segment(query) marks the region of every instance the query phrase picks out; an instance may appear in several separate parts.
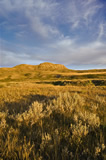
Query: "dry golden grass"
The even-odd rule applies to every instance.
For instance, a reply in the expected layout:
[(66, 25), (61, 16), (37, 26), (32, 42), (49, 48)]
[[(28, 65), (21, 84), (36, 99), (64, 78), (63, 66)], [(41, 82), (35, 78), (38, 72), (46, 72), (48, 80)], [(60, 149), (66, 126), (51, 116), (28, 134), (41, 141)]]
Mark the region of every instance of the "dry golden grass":
[(42, 160), (70, 160), (68, 159), (77, 160), (87, 160), (88, 158), (94, 160), (102, 160), (105, 148), (105, 141), (106, 121), (105, 117), (106, 113), (106, 86), (98, 86), (98, 87), (90, 85), (85, 87), (83, 86), (72, 86), (68, 85), (64, 86), (55, 86), (51, 84), (38, 84), (34, 82), (26, 81), (28, 82), (2, 82), (0, 89), (0, 155), (1, 159), (16, 160)]
[(30, 65), (21, 65), (11, 68), (0, 68), (0, 160), (103, 160), (105, 155), (106, 135), (105, 136), (106, 128), (106, 70), (77, 71), (69, 70), (62, 65), (56, 65), (49, 63), (44, 63), (36, 66)]

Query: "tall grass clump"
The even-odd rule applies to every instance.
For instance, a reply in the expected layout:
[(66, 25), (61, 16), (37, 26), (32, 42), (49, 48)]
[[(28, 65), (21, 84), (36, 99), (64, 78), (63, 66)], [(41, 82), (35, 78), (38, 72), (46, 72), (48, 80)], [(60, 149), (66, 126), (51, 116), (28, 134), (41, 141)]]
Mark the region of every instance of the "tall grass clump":
[(1, 159), (16, 160), (75, 160), (103, 160), (103, 153), (105, 148), (104, 139), (102, 132), (101, 122), (101, 118), (98, 113), (99, 107), (100, 105), (101, 107), (100, 98), (97, 98), (98, 101), (92, 106), (92, 105), (88, 107), (86, 102), (83, 97), (76, 93), (73, 95), (68, 92), (64, 93), (61, 93), (55, 98), (51, 100), (39, 102), (35, 101), (24, 111), (22, 113), (10, 114), (8, 112), (0, 112), (0, 155)]

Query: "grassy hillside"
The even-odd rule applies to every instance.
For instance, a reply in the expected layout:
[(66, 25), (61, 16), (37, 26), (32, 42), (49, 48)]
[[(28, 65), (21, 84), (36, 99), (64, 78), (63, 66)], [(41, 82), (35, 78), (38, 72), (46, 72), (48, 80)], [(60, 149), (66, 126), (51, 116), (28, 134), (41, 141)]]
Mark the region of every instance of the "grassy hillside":
[(12, 68), (0, 68), (0, 81), (2, 82), (19, 81), (26, 81), (30, 80), (35, 81), (43, 81), (48, 80), (46, 81), (59, 80), (86, 80), (90, 79), (91, 80), (96, 79), (105, 80), (106, 78), (106, 69), (102, 70), (93, 70), (81, 71), (71, 70), (67, 68), (63, 65), (50, 63), (46, 62), (39, 65), (29, 65), (23, 64), (16, 66)]
[(12, 68), (0, 68), (0, 160), (89, 160), (105, 160), (106, 142), (106, 74), (106, 70), (102, 70), (76, 71), (68, 69), (62, 65), (53, 64), (49, 63), (45, 63), (38, 65), (19, 65)]

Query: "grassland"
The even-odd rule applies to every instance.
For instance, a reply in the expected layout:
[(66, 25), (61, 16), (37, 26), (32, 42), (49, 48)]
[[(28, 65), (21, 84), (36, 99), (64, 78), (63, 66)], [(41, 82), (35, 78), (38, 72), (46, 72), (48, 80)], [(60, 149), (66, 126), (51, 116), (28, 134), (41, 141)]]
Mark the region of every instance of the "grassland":
[(46, 63), (36, 66), (25, 65), (21, 65), (11, 68), (0, 68), (0, 160), (69, 160), (101, 160), (105, 159), (106, 131), (106, 70), (98, 70), (78, 71), (70, 70), (63, 66), (59, 65), (54, 65), (50, 63)]

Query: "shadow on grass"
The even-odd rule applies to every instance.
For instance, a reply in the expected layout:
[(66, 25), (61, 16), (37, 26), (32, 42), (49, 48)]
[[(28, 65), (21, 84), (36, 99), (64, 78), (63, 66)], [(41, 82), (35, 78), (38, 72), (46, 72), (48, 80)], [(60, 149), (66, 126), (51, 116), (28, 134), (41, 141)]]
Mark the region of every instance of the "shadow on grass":
[(43, 102), (47, 103), (48, 101), (53, 99), (57, 97), (53, 96), (48, 96), (42, 95), (36, 94), (38, 95), (29, 94), (31, 95), (23, 96), (23, 98), (16, 102), (6, 102), (5, 101), (4, 106), (2, 110), (3, 111), (7, 111), (8, 110), (9, 115), (17, 115), (15, 114), (26, 112), (24, 111), (28, 110), (29, 106), (35, 101), (42, 103)]
[(98, 86), (106, 86), (106, 80), (82, 80), (84, 81), (78, 80), (74, 81), (70, 80), (64, 81), (66, 80), (62, 81), (64, 80), (60, 81), (62, 80), (58, 81), (52, 81), (38, 82), (35, 83), (39, 84), (51, 84), (55, 86), (64, 86), (68, 85), (75, 86), (87, 86), (91, 85)]

